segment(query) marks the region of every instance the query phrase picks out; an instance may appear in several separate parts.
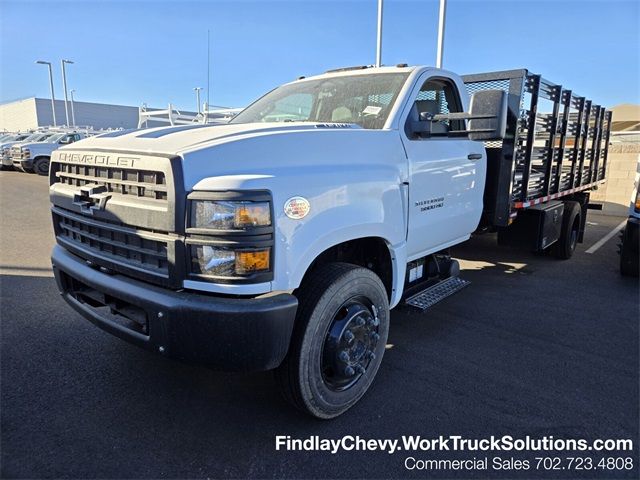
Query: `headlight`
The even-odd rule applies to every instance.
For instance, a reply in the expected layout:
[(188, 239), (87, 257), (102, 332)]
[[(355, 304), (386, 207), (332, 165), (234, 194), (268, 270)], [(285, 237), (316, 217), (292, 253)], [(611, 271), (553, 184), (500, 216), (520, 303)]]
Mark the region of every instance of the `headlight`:
[(273, 201), (270, 192), (265, 190), (247, 190), (245, 191), (199, 191), (190, 193), (188, 197), (188, 219), (185, 241), (187, 245), (189, 276), (193, 279), (226, 283), (254, 283), (273, 281), (274, 247), (274, 230), (272, 210)]
[(195, 228), (217, 230), (243, 230), (247, 228), (269, 226), (271, 225), (271, 215), (269, 202), (236, 201), (192, 200), (191, 207), (191, 223), (190, 227)]
[(20, 150), (23, 158), (29, 158), (30, 154), (30, 150), (28, 148), (24, 148)]
[(266, 272), (270, 270), (270, 248), (244, 250), (235, 250), (215, 246), (205, 245), (191, 245), (192, 272), (196, 274), (220, 277), (231, 277), (244, 276), (262, 272)]

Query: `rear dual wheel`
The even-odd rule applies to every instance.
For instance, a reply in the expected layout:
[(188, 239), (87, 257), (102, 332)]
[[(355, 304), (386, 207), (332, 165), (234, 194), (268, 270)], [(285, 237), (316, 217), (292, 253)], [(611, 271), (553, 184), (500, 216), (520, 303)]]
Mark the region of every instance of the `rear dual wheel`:
[(580, 229), (582, 214), (581, 206), (579, 202), (571, 201), (567, 201), (564, 205), (564, 210), (562, 219), (561, 234), (559, 239), (552, 247), (557, 258), (565, 260), (571, 258), (577, 246)]
[(276, 371), (276, 379), (286, 399), (299, 409), (318, 418), (327, 419), (336, 417), (352, 407), (366, 392), (372, 383), (380, 365), (385, 349), (389, 326), (389, 307), (386, 289), (378, 276), (370, 270), (346, 263), (333, 263), (320, 268), (307, 279), (298, 294), (299, 306), (290, 349), (283, 363)]

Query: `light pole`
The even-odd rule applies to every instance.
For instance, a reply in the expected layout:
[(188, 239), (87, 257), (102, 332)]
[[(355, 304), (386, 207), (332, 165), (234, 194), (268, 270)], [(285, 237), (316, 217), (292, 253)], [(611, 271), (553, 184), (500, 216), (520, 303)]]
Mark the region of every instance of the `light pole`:
[(440, 0), (439, 19), (438, 34), (437, 49), (436, 68), (442, 68), (442, 63), (444, 44), (445, 25), (446, 19), (446, 0)]
[(69, 116), (68, 105), (67, 90), (66, 77), (65, 64), (72, 64), (75, 62), (68, 60), (62, 59), (61, 61), (62, 73), (64, 93), (65, 103), (66, 124), (68, 127), (69, 123)]
[(72, 124), (75, 128), (76, 124), (75, 120), (74, 103), (74, 94), (75, 90), (73, 89), (70, 90), (71, 106)]
[(377, 28), (377, 41), (376, 56), (376, 60), (375, 67), (381, 67), (382, 47), (382, 34), (383, 12), (383, 0), (378, 0), (378, 5)]
[(53, 126), (57, 126), (56, 120), (55, 105), (54, 87), (53, 82), (52, 66), (50, 62), (42, 61), (39, 60), (34, 63), (39, 64), (48, 65), (49, 75), (51, 95), (52, 112), (53, 118)]
[(196, 87), (192, 89), (196, 92), (197, 108), (197, 113), (199, 114), (201, 113), (200, 98), (200, 92), (202, 89), (202, 87)]

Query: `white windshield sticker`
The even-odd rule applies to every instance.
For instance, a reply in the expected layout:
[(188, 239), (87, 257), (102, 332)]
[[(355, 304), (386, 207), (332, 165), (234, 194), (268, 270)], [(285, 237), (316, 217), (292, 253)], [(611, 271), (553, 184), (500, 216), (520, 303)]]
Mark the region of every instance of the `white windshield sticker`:
[(382, 107), (376, 106), (367, 106), (363, 111), (364, 114), (377, 115), (379, 114), (382, 109)]

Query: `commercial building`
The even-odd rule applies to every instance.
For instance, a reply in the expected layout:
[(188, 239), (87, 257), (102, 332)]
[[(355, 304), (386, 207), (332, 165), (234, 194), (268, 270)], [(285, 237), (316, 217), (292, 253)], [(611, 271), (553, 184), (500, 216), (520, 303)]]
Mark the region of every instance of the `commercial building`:
[[(53, 125), (52, 103), (50, 99), (32, 97), (0, 105), (0, 131), (21, 131), (33, 129), (40, 127)], [(130, 106), (73, 101), (73, 112), (76, 125), (85, 126), (90, 126), (97, 129), (112, 128), (136, 128), (138, 123), (138, 107)], [(66, 124), (65, 106), (63, 100), (55, 100), (56, 125), (60, 126)], [(71, 101), (69, 104), (69, 123), (72, 123)]]
[[(91, 127), (95, 129), (137, 128), (139, 121), (139, 107), (121, 105), (74, 101), (72, 110), (71, 102), (68, 103), (69, 115), (69, 124), (75, 117), (75, 125), (85, 127)], [(13, 132), (30, 130), (54, 125), (51, 99), (32, 97), (11, 102), (0, 104), (0, 132), (7, 131)], [(55, 114), (57, 126), (67, 125), (64, 100), (55, 100)], [(167, 125), (168, 117), (166, 114), (164, 123), (151, 117), (146, 123), (148, 127)], [(195, 117), (197, 113), (181, 111), (179, 115), (188, 118)], [(177, 116), (177, 111), (173, 109), (173, 116)], [(148, 113), (158, 109), (147, 109)]]
[(607, 182), (591, 195), (591, 202), (602, 206), (601, 214), (626, 216), (631, 202), (634, 198), (634, 183), (640, 176), (640, 105), (630, 104), (622, 104), (611, 108), (613, 113), (608, 162)]

